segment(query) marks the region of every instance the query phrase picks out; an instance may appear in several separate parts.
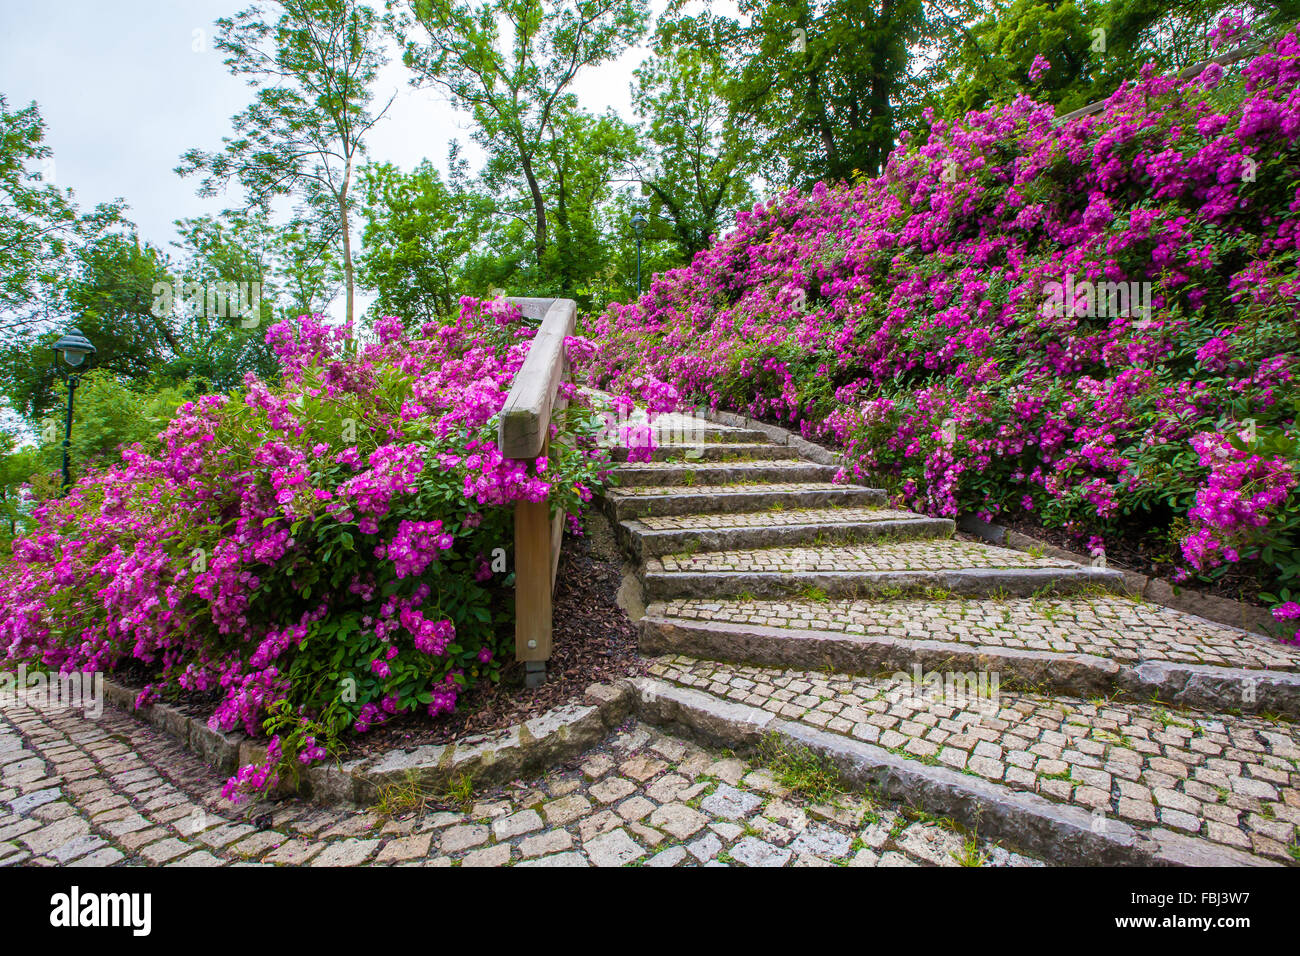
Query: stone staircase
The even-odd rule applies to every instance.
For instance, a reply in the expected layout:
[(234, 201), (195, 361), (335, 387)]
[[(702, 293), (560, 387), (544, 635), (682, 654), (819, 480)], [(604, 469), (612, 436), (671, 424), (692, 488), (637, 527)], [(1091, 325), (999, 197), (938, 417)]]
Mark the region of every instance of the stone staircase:
[(1300, 731), (1300, 650), (1125, 595), (1123, 573), (958, 538), (952, 521), (891, 508), (881, 489), (834, 483), (838, 466), (810, 460), (763, 428), (734, 427), (683, 415), (659, 420), (653, 461), (621, 464), (603, 502), (622, 546), (636, 565), (645, 612), (639, 623), (641, 651), (656, 658), (640, 686), (646, 713), (738, 749), (774, 732), (837, 763), (847, 778), (955, 817), (1023, 851), (1070, 863), (1294, 863), (1300, 860)]

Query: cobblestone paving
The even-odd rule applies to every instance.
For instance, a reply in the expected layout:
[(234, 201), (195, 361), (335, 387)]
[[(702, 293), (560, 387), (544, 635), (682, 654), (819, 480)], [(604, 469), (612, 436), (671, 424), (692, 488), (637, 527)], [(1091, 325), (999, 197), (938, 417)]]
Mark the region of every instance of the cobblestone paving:
[(430, 806), (401, 812), (403, 791), (386, 794), (392, 808), (385, 816), (371, 810), (321, 809), (293, 800), (235, 811), (219, 797), (220, 779), (179, 745), (122, 713), (107, 708), (99, 721), (66, 711), (42, 713), (14, 706), (0, 715), (0, 864), (102, 866), (137, 864), (175, 866), (275, 865), (558, 866), (797, 866), (1042, 865), (935, 820), (847, 793), (824, 803), (812, 803), (782, 786), (769, 771), (633, 723), (568, 768), (560, 768), (543, 778), (478, 795), (469, 810)]
[[(809, 466), (813, 464), (805, 460), (788, 457), (784, 458), (752, 460), (739, 460), (722, 462), (729, 470), (740, 472), (747, 470), (796, 466)], [(675, 473), (680, 472), (683, 466), (681, 461), (656, 461), (638, 463), (628, 467), (640, 471), (663, 471)]]
[(706, 530), (736, 528), (756, 528), (799, 525), (824, 525), (863, 522), (916, 519), (916, 513), (882, 508), (824, 508), (820, 509), (798, 509), (718, 514), (648, 517), (639, 519), (643, 525), (652, 530)]
[(656, 443), (652, 449), (653, 460), (666, 463), (689, 464), (703, 462), (731, 464), (759, 459), (771, 462), (788, 461), (788, 452), (775, 445), (725, 441), (721, 442), (678, 443)]
[(662, 603), (661, 614), (682, 619), (804, 629), (911, 640), (925, 640), (1064, 653), (1086, 653), (1127, 663), (1152, 660), (1289, 671), (1300, 670), (1300, 649), (1153, 604), (1111, 596), (1062, 599), (899, 601), (835, 600), (822, 602), (768, 601), (673, 600)]
[(650, 673), (663, 679), (874, 744), (924, 762), (938, 764), (1143, 826), (1159, 825), (1285, 862), (1300, 862), (1300, 727), (1259, 717), (1181, 713), (1149, 704), (1038, 696), (961, 688), (941, 694), (900, 678), (864, 678), (706, 662), (683, 656), (656, 660)]
[(984, 568), (994, 569), (1075, 567), (1072, 562), (1050, 557), (1036, 557), (1026, 553), (972, 542), (951, 539), (879, 543), (874, 545), (846, 545), (826, 547), (790, 547), (672, 555), (646, 560), (645, 565), (647, 572), (703, 572), (726, 571), (766, 572), (822, 571), (909, 571)]

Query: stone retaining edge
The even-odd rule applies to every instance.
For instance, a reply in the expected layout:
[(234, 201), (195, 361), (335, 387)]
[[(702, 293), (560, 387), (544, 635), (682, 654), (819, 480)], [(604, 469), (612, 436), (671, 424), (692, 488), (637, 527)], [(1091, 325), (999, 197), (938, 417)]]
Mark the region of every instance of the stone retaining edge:
[[(445, 787), (458, 779), (469, 776), (477, 786), (498, 784), (543, 771), (576, 757), (598, 744), (631, 714), (634, 691), (628, 683), (594, 684), (585, 690), (582, 701), (572, 701), (517, 725), (447, 744), (427, 745), (408, 750), (394, 750), (378, 756), (338, 763), (324, 763), (303, 770), (296, 781), (282, 781), (278, 794), (295, 793), (318, 804), (368, 805), (376, 800), (384, 786), (412, 784), (426, 790)], [(105, 701), (169, 735), (224, 775), (232, 775), (240, 765), (266, 760), (266, 744), (238, 732), (213, 731), (202, 718), (188, 715), (176, 706), (162, 702), (136, 708), (137, 691), (106, 678)]]
[(649, 723), (672, 728), (691, 737), (744, 752), (754, 750), (765, 737), (775, 734), (786, 746), (803, 747), (834, 763), (846, 782), (953, 819), (986, 837), (1009, 842), (1011, 848), (1056, 863), (1070, 865), (1202, 866), (1274, 866), (1279, 864), (1162, 829), (1138, 830), (1122, 821), (1106, 818), (1103, 826), (1095, 826), (1093, 815), (1077, 807), (1055, 803), (1037, 794), (1012, 789), (943, 767), (922, 764), (870, 744), (783, 720), (771, 713), (650, 678), (628, 679), (635, 691), (637, 716)]
[(1112, 592), (1123, 585), (1123, 578), (1113, 569), (1092, 568), (1085, 565), (1070, 567), (977, 568), (936, 570), (770, 571), (649, 571), (642, 567), (639, 573), (646, 595), (652, 603), (677, 598), (723, 597), (744, 590), (756, 597), (787, 597), (803, 586), (817, 587), (831, 597), (865, 597), (896, 588), (904, 593), (921, 592), (927, 588), (941, 588), (952, 594), (973, 597), (985, 597), (999, 590), (1012, 596), (1029, 597), (1047, 587), (1058, 593), (1076, 593), (1091, 587), (1113, 585)]
[(827, 667), (842, 673), (908, 672), (917, 663), (924, 669), (996, 670), (1035, 685), (1085, 698), (1108, 695), (1118, 690), (1135, 699), (1149, 700), (1154, 696), (1171, 703), (1218, 712), (1275, 713), (1300, 718), (1300, 673), (1155, 661), (1129, 665), (1087, 653), (1062, 654), (1026, 649), (961, 644), (931, 640), (904, 640), (878, 635), (852, 635), (806, 629), (681, 619), (664, 616), (661, 607), (650, 606), (639, 624), (639, 650), (646, 655), (679, 654), (695, 658), (750, 663), (758, 666), (818, 670)]
[[(315, 803), (363, 805), (375, 800), (384, 785), (409, 783), (428, 788), (468, 775), (477, 784), (503, 783), (574, 758), (594, 746), (631, 714), (654, 725), (671, 727), (691, 737), (744, 752), (755, 750), (766, 735), (775, 734), (786, 744), (803, 747), (834, 763), (848, 782), (952, 818), (988, 837), (1008, 841), (1015, 849), (1058, 863), (1077, 865), (1277, 865), (1235, 850), (1216, 846), (1161, 829), (1140, 831), (1116, 819), (1095, 830), (1092, 815), (1076, 807), (1056, 804), (1036, 794), (1017, 791), (946, 768), (917, 763), (870, 744), (777, 718), (771, 713), (643, 676), (589, 687), (583, 695), (588, 703), (571, 702), (513, 727), (446, 745), (428, 745), (408, 751), (394, 750), (373, 759), (310, 768), (301, 775), (296, 790)], [(238, 764), (265, 757), (265, 747), (239, 734), (223, 734), (207, 727), (205, 722), (163, 702), (135, 708), (136, 691), (106, 679), (105, 700), (170, 735), (226, 774)]]

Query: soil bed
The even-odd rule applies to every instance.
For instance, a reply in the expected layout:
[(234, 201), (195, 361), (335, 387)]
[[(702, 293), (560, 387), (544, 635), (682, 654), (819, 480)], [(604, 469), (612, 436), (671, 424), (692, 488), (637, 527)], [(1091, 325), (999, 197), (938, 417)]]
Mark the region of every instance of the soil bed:
[(533, 690), (523, 686), (523, 666), (516, 662), (504, 669), (500, 684), (480, 684), (462, 696), (454, 713), (430, 719), (423, 711), (401, 716), (366, 733), (345, 738), (347, 760), (392, 750), (448, 741), (509, 727), (571, 701), (581, 699), (586, 688), (597, 682), (609, 682), (644, 672), (646, 664), (637, 654), (637, 628), (615, 601), (622, 576), (622, 563), (605, 518), (593, 510), (584, 517), (585, 536), (567, 536), (560, 558), (553, 608), (553, 656), (548, 663), (546, 684)]
[[(1171, 558), (1168, 540), (1163, 533), (1143, 537), (1130, 533), (1117, 536), (1111, 534), (1106, 537), (1106, 557), (1108, 566), (1161, 578), (1176, 584), (1174, 573), (1178, 565)], [(1201, 592), (1267, 609), (1268, 605), (1259, 599), (1260, 592), (1268, 589), (1267, 584), (1256, 575), (1257, 569), (1247, 562), (1232, 566), (1218, 579), (1210, 581), (1190, 576), (1181, 586)], [(1082, 554), (1087, 554), (1086, 542), (1088, 531), (1079, 536), (1061, 528), (1046, 528), (1021, 515), (1003, 515), (995, 516), (994, 522), (1019, 533), (1039, 539), (1060, 548)]]

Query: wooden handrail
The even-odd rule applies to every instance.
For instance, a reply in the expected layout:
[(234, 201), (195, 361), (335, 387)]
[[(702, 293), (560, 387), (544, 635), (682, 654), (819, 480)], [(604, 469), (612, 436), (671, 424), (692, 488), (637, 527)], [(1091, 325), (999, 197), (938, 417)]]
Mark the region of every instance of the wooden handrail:
[[(526, 318), (541, 321), (524, 362), (514, 380), (499, 418), (498, 445), (505, 458), (531, 461), (548, 453), (551, 416), (567, 404), (557, 391), (570, 372), (564, 342), (576, 329), (576, 301), (569, 299), (511, 298), (506, 299), (520, 307)], [(524, 662), (527, 686), (538, 686), (545, 680), (545, 664), (552, 651), (552, 600), (565, 516), (561, 511), (552, 517), (548, 500), (539, 502), (517, 501), (515, 513), (516, 659)]]

